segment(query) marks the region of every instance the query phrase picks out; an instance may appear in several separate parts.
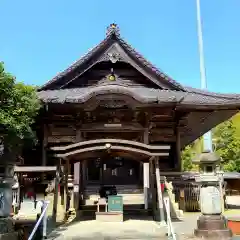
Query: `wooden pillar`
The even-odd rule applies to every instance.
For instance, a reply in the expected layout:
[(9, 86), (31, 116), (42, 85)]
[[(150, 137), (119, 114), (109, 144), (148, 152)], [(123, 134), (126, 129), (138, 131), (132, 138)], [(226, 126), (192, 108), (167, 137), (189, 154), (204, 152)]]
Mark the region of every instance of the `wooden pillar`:
[(65, 187), (65, 160), (61, 159), (60, 160), (60, 170), (62, 178), (62, 180), (60, 186), (60, 191), (61, 201), (61, 205), (64, 206), (65, 204), (65, 195), (64, 197), (65, 189), (64, 191)]
[(80, 204), (83, 205), (85, 204), (85, 188), (87, 180), (86, 178), (87, 172), (87, 164), (86, 160), (84, 160), (81, 162), (80, 169), (80, 182), (79, 186), (80, 190), (79, 188), (80, 194)]
[(175, 171), (181, 172), (182, 168), (181, 157), (181, 146), (180, 137), (180, 133), (178, 125), (178, 123), (175, 129), (176, 142), (175, 147)]
[(157, 190), (156, 177), (155, 158), (153, 158), (151, 162), (152, 171), (151, 175), (152, 189), (151, 188), (152, 194), (152, 209), (154, 220), (157, 220), (159, 217), (155, 215), (158, 214), (158, 207), (157, 200), (158, 202), (157, 194)]
[(81, 177), (81, 163), (79, 162), (75, 163), (74, 164), (74, 190), (73, 188), (74, 196), (74, 207), (76, 211), (79, 210), (80, 196), (80, 191), (81, 179), (80, 181)]
[(59, 193), (59, 189), (60, 175), (60, 160), (59, 160), (56, 171), (55, 180), (55, 190), (54, 195), (53, 210), (52, 214), (53, 224), (56, 225), (57, 215), (58, 198)]
[(155, 213), (156, 209), (156, 196), (155, 179), (155, 175), (154, 162), (154, 158), (150, 158), (149, 162), (150, 176), (150, 184), (151, 200), (151, 206), (153, 214)]
[[(144, 198), (144, 208), (147, 209), (148, 209), (149, 193), (149, 162), (145, 163), (143, 163), (143, 182)], [(145, 144), (149, 144), (149, 131), (147, 127), (144, 132), (143, 139)]]
[(143, 185), (143, 164), (141, 161), (139, 164), (139, 185)]
[(143, 180), (144, 185), (143, 183), (144, 187), (144, 208), (147, 209), (148, 209), (149, 193), (149, 163), (143, 163), (143, 178), (144, 182)]
[(155, 167), (156, 181), (158, 197), (158, 203), (160, 218), (160, 222), (164, 223), (165, 222), (164, 209), (163, 202), (163, 198), (161, 189), (160, 172), (159, 163), (159, 159), (157, 156), (155, 159)]
[(68, 197), (68, 182), (69, 168), (70, 164), (69, 163), (69, 159), (65, 159), (64, 174), (64, 194), (65, 202), (64, 200), (65, 204), (65, 210), (67, 213), (68, 209), (68, 204), (69, 206)]
[[(74, 166), (74, 207), (76, 211), (80, 209), (80, 206), (83, 202), (84, 196), (84, 190), (85, 186), (84, 186), (86, 179), (85, 177), (86, 173), (85, 166), (85, 162), (83, 159), (83, 161), (75, 163)], [(81, 130), (81, 124), (77, 124), (76, 129), (76, 142), (80, 142), (84, 140), (83, 132)]]
[(81, 127), (77, 126), (76, 131), (76, 142), (81, 142), (83, 139), (82, 133), (80, 128)]
[[(46, 124), (44, 124), (43, 127), (43, 133), (42, 148), (42, 166), (46, 166), (47, 164), (47, 152), (46, 150), (48, 142), (48, 128)], [(43, 172), (41, 175), (41, 180), (44, 181), (45, 175)]]

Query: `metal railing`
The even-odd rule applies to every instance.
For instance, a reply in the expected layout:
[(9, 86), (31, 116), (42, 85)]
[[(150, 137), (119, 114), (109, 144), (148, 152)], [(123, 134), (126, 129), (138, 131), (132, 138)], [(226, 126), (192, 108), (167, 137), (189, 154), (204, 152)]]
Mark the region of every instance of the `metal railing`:
[(40, 225), (42, 221), (42, 228), (43, 226), (42, 233), (43, 239), (47, 237), (47, 211), (49, 203), (49, 201), (43, 201), (42, 211), (40, 216), (31, 233), (28, 239), (28, 240), (32, 240), (35, 235), (37, 231), (40, 226)]
[(171, 220), (170, 209), (170, 201), (169, 197), (165, 197), (163, 200), (163, 203), (166, 210), (167, 224), (167, 231), (168, 229), (167, 235), (169, 239), (176, 240), (176, 235), (174, 231), (173, 225)]

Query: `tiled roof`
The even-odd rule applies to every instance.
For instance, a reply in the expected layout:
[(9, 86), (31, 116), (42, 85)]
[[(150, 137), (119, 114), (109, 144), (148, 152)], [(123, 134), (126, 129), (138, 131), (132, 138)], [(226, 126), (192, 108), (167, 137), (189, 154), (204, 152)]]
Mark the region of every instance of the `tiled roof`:
[(186, 92), (198, 94), (204, 96), (209, 96), (221, 98), (232, 99), (239, 99), (240, 95), (240, 94), (230, 94), (222, 93), (212, 92), (207, 90), (194, 88), (193, 87), (185, 86), (184, 87), (184, 88)]
[(90, 50), (83, 56), (78, 60), (63, 71), (59, 73), (53, 78), (49, 81), (43, 85), (41, 86), (39, 90), (41, 90), (50, 85), (56, 82), (60, 79), (65, 76), (72, 71), (78, 67), (86, 61), (102, 47), (111, 37), (112, 36), (107, 36), (102, 42)]
[(55, 77), (42, 86), (41, 86), (39, 90), (43, 90), (48, 86), (56, 82), (63, 77), (67, 76), (68, 73), (72, 72), (72, 71), (80, 66), (88, 60), (96, 53), (106, 45), (109, 41), (110, 40), (114, 38), (118, 42), (120, 43), (122, 47), (139, 61), (140, 61), (142, 65), (143, 65), (158, 77), (161, 81), (165, 81), (172, 84), (176, 88), (184, 91), (184, 87), (179, 83), (174, 80), (168, 76), (163, 72), (152, 64), (137, 51), (120, 36), (119, 31), (115, 31), (114, 29), (108, 34), (107, 34), (106, 38), (102, 41), (95, 47), (88, 51), (86, 55), (82, 56), (79, 60), (74, 63), (69, 67), (65, 70), (56, 75)]
[(203, 94), (199, 94), (194, 92), (187, 92), (168, 90), (155, 89), (143, 87), (130, 87), (111, 85), (104, 86), (80, 88), (54, 90), (42, 91), (38, 93), (40, 99), (45, 103), (56, 103), (60, 104), (69, 103), (83, 103), (99, 95), (111, 93), (116, 94), (123, 94), (135, 99), (135, 100), (144, 104), (158, 105), (163, 104), (172, 104), (183, 108), (190, 107), (191, 110), (198, 107), (210, 109), (206, 111), (200, 111), (198, 112), (193, 110), (188, 114), (186, 127), (182, 129), (180, 134), (181, 138), (181, 147), (184, 147), (212, 128), (236, 114), (240, 106), (240, 95), (234, 95), (231, 99), (230, 95), (226, 95), (216, 94), (212, 95), (207, 93)]
[(119, 86), (108, 84), (110, 85), (92, 87), (78, 88), (55, 90), (40, 91), (38, 94), (40, 98), (43, 102), (68, 103), (72, 102), (76, 102), (80, 103), (88, 100), (92, 97), (100, 94), (113, 93), (118, 93), (125, 94), (131, 96), (140, 102), (144, 103), (148, 102), (149, 103), (178, 102), (182, 104), (193, 105), (235, 105), (237, 104), (240, 108), (240, 95), (220, 94), (215, 93), (213, 94), (206, 92), (199, 92), (195, 91), (187, 92), (168, 90), (157, 89), (142, 87), (131, 87)]

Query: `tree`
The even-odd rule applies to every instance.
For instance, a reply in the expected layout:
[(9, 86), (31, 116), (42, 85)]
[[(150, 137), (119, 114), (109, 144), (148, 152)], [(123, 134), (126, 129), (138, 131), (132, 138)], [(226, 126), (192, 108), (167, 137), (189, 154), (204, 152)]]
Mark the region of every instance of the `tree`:
[(213, 131), (213, 135), (215, 147), (216, 152), (221, 156), (223, 169), (227, 171), (240, 171), (240, 140), (237, 134), (236, 128), (233, 123), (232, 119), (231, 119), (217, 126)]
[(183, 151), (182, 149), (181, 155), (182, 163), (182, 167), (183, 171), (197, 171), (199, 170), (199, 166), (192, 163), (192, 161), (194, 157), (202, 152), (202, 144), (203, 140), (200, 136), (200, 138), (196, 140), (192, 143), (185, 147)]
[(4, 132), (4, 142), (7, 147), (13, 150), (20, 146), (23, 140), (29, 139), (34, 140), (35, 136), (32, 126), (40, 108), (40, 102), (37, 97), (36, 88), (32, 86), (25, 85), (22, 83), (16, 83), (15, 77), (5, 71), (4, 66), (2, 62), (0, 62), (0, 125)]
[(191, 145), (188, 145), (182, 152), (181, 156), (182, 162), (182, 167), (183, 171), (191, 171), (193, 167), (192, 159), (193, 159), (194, 154), (193, 149)]

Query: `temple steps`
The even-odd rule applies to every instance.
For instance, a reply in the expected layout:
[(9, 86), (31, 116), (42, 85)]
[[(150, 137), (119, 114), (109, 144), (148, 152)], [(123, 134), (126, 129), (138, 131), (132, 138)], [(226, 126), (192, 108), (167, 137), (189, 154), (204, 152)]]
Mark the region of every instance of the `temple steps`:
[[(143, 193), (143, 187), (138, 185), (115, 185), (117, 189), (118, 194), (131, 193)], [(98, 185), (87, 185), (85, 189), (85, 193), (94, 194), (98, 194), (100, 186)], [(108, 186), (107, 184), (106, 186)]]
[[(123, 204), (143, 204), (144, 202), (144, 198), (143, 194), (117, 194), (123, 197)], [(90, 194), (92, 195), (88, 195), (86, 199), (85, 198), (86, 205), (95, 205), (95, 202), (98, 200), (99, 196), (98, 194)]]
[[(143, 188), (138, 186), (139, 185), (116, 185), (118, 195), (123, 196), (123, 203), (126, 204), (142, 204), (144, 203)], [(95, 202), (98, 200), (99, 196), (99, 185), (87, 185), (87, 186), (85, 189), (85, 199), (86, 205), (95, 205)]]
[[(127, 204), (129, 205), (124, 205), (124, 220), (133, 218), (134, 219), (152, 219), (152, 213), (151, 209), (145, 210), (143, 204)], [(92, 205), (88, 206), (86, 205), (82, 205), (81, 208), (81, 214), (79, 215), (86, 217), (94, 217), (95, 220), (95, 213), (97, 209), (97, 206)], [(105, 210), (103, 209), (102, 209), (103, 211)]]

